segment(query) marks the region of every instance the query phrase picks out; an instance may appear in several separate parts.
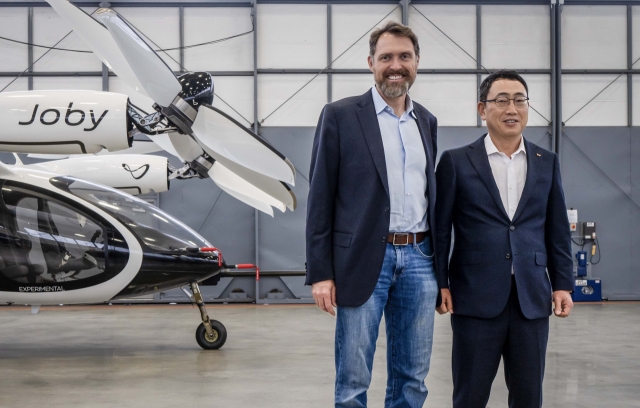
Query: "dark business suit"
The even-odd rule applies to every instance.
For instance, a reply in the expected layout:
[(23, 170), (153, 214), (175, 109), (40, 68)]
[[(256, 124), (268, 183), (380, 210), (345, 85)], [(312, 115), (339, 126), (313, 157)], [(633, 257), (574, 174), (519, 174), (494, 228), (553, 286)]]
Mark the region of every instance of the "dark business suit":
[[(390, 203), (388, 182), (382, 138), (370, 90), (361, 96), (348, 98), (326, 105), (321, 115), (315, 134), (309, 178), (310, 184), (307, 212), (306, 240), (307, 270), (306, 284), (332, 279), (335, 281), (338, 306), (357, 307), (366, 302), (372, 294), (378, 280), (386, 250), (390, 221)], [(414, 109), (427, 160), (426, 172), (428, 189), (425, 193), (429, 202), (427, 222), (433, 231), (435, 199), (436, 195), (434, 166), (436, 154), (437, 119), (422, 106), (414, 101)]]
[[(548, 317), (551, 313), (552, 290), (573, 290), (572, 260), (570, 252), (570, 233), (560, 175), (558, 156), (525, 140), (527, 167), (526, 180), (516, 212), (511, 221), (504, 208), (488, 159), (483, 137), (470, 145), (444, 152), (437, 168), (436, 239), (436, 274), (440, 288), (450, 288), (453, 305), (452, 325), (454, 332), (453, 358), (454, 392), (454, 408), (486, 407), (492, 382), (497, 370), (501, 354), (504, 359), (510, 406), (523, 407), (539, 407), (543, 401), (541, 393), (548, 331)], [(453, 226), (455, 242), (450, 261), (451, 231)]]

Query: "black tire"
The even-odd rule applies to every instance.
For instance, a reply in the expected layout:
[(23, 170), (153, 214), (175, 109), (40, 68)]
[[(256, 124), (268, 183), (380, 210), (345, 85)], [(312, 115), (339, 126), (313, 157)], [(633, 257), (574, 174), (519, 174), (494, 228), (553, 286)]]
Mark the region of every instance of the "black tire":
[(203, 322), (199, 325), (196, 331), (196, 339), (198, 343), (203, 349), (208, 350), (213, 350), (221, 348), (225, 344), (227, 336), (227, 331), (223, 324), (218, 321), (214, 320), (210, 320), (210, 322), (214, 332), (214, 338), (212, 339), (208, 337)]

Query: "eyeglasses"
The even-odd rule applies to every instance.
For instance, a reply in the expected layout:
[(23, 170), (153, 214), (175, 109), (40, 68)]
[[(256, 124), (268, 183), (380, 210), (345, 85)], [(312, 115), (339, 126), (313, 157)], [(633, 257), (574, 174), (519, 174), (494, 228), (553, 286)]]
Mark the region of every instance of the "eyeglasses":
[(516, 108), (526, 108), (528, 105), (529, 97), (519, 97), (513, 98), (499, 97), (491, 100), (481, 100), (481, 102), (494, 102), (497, 108), (503, 109), (507, 107), (513, 99)]

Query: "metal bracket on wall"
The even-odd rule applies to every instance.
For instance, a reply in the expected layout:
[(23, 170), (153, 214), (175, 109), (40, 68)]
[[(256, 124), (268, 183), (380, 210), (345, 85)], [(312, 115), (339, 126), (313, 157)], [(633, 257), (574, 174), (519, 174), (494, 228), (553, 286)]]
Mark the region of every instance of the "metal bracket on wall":
[(402, 9), (402, 24), (404, 25), (408, 25), (408, 11), (411, 0), (400, 0), (399, 3)]

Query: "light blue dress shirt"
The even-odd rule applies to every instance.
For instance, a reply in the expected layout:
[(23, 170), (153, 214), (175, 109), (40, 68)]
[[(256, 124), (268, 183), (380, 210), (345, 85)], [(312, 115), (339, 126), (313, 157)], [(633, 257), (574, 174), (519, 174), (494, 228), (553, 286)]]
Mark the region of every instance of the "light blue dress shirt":
[(427, 160), (421, 136), (419, 131), (412, 101), (408, 95), (406, 99), (407, 106), (402, 116), (398, 118), (380, 95), (375, 86), (371, 90), (383, 142), (390, 198), (390, 232), (420, 232), (428, 230), (426, 217), (428, 205), (426, 194), (427, 185), (426, 170)]

